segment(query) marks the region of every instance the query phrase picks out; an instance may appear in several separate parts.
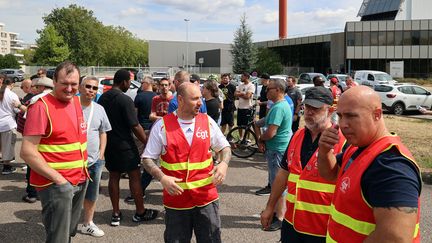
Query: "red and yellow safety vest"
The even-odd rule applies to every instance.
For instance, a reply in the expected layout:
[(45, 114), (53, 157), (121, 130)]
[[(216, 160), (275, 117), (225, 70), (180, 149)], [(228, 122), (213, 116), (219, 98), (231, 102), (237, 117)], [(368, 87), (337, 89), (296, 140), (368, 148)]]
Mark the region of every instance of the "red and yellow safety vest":
[[(66, 106), (52, 95), (48, 94), (36, 102), (43, 102), (45, 106), (49, 122), (49, 132), (47, 136), (42, 137), (38, 146), (38, 150), (49, 166), (57, 171), (67, 180), (73, 185), (78, 184), (84, 175), (88, 176), (87, 169), (87, 149), (86, 124), (82, 112), (80, 103), (78, 97), (74, 97), (73, 101), (75, 106), (78, 127), (74, 128), (73, 122), (66, 115), (62, 107)], [(30, 185), (37, 187), (44, 187), (54, 183), (33, 170), (31, 170), (30, 181)]]
[[(314, 153), (309, 160), (306, 166), (302, 170), (301, 159), (301, 149), (305, 134), (304, 128), (294, 134), (290, 143), (287, 153), (287, 159), (289, 170), (287, 185), (286, 207), (285, 220), (293, 225), (294, 229), (301, 233), (316, 236), (325, 237), (327, 229), (327, 224), (330, 211), (330, 206), (335, 186), (333, 182), (328, 181), (320, 177), (317, 166), (317, 162), (318, 148)], [(341, 132), (339, 132), (339, 142), (334, 148), (334, 154), (340, 153), (346, 141)]]
[(177, 183), (184, 191), (180, 196), (170, 196), (167, 191), (163, 189), (163, 203), (165, 207), (176, 209), (190, 209), (199, 206), (204, 206), (218, 199), (217, 189), (212, 182), (213, 176), (209, 174), (214, 167), (210, 147), (210, 126), (207, 114), (199, 113), (195, 118), (194, 134), (191, 145), (189, 145), (183, 132), (178, 122), (176, 114), (171, 113), (163, 117), (164, 127), (166, 134), (166, 140), (165, 153), (161, 155), (161, 169), (165, 175), (172, 176), (183, 180)]
[[(372, 208), (364, 198), (362, 193), (361, 184), (361, 179), (365, 171), (379, 154), (393, 147), (397, 148), (403, 156), (408, 159), (418, 168), (410, 152), (401, 142), (399, 137), (395, 136), (386, 136), (376, 141), (359, 154), (351, 163), (349, 167), (345, 172), (343, 171), (353, 154), (358, 148), (351, 145), (344, 154), (342, 161), (342, 165), (338, 175), (334, 197), (332, 202), (327, 234), (326, 238), (327, 242), (362, 242), (375, 230), (376, 224)], [(420, 206), (420, 201), (419, 199), (417, 222), (413, 238), (413, 242), (420, 242), (419, 224)]]

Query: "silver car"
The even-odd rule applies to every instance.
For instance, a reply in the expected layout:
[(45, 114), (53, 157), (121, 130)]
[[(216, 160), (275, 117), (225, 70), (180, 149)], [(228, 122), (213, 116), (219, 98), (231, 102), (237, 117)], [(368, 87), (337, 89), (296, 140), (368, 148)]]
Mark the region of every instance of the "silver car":
[(23, 80), (24, 78), (24, 72), (22, 70), (18, 69), (2, 69), (1, 71), (0, 69), (0, 74), (3, 74), (7, 76), (7, 78), (11, 78), (12, 79), (16, 82), (19, 82)]

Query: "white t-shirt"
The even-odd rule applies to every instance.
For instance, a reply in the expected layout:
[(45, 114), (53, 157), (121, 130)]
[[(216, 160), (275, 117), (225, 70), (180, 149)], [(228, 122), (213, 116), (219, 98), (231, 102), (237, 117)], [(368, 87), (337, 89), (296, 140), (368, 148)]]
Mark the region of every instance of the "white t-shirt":
[(17, 128), (17, 124), (15, 119), (16, 113), (18, 111), (14, 106), (13, 101), (19, 101), (19, 97), (13, 92), (9, 89), (6, 86), (2, 102), (1, 100), (0, 103), (0, 132), (5, 132)]
[(238, 108), (241, 109), (248, 109), (252, 107), (253, 95), (255, 92), (255, 85), (252, 83), (250, 82), (247, 84), (242, 83), (237, 86), (236, 91), (240, 91), (241, 93), (245, 94), (249, 92), (253, 94), (252, 95), (250, 99), (245, 99), (241, 97), (239, 97)]
[[(151, 130), (148, 142), (147, 142), (145, 150), (141, 157), (144, 158), (158, 159), (161, 153), (164, 153), (165, 151), (164, 147), (167, 145), (165, 129), (163, 127), (163, 123), (162, 119), (160, 119), (154, 123)], [(219, 151), (226, 147), (230, 146), (228, 142), (218, 126), (214, 120), (209, 117), (208, 116), (210, 124), (210, 140), (211, 148), (215, 151)], [(191, 120), (183, 120), (178, 117), (178, 121), (187, 141), (189, 145), (191, 145), (194, 133), (195, 123), (195, 118)]]

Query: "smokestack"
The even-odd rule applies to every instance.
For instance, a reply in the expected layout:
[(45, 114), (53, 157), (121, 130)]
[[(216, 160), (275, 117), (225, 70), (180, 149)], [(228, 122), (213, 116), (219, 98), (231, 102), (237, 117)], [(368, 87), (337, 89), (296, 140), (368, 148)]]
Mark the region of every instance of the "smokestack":
[(287, 0), (279, 0), (279, 39), (283, 39), (287, 38)]

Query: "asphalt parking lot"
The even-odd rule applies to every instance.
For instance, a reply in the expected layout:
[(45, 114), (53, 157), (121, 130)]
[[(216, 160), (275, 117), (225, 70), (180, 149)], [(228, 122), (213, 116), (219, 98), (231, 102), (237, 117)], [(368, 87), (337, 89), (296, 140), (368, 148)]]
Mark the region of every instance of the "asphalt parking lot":
[[(225, 184), (219, 187), (220, 195), (220, 211), (222, 222), (222, 238), (224, 242), (278, 242), (280, 232), (265, 232), (260, 229), (259, 214), (264, 207), (268, 196), (254, 196), (254, 191), (265, 185), (267, 178), (266, 165), (262, 154), (257, 154), (251, 159), (239, 159), (233, 156)], [(161, 210), (159, 217), (154, 221), (138, 224), (131, 221), (134, 211), (134, 205), (121, 201), (120, 206), (124, 217), (119, 227), (110, 227), (111, 205), (108, 194), (107, 183), (108, 172), (104, 171), (103, 176), (101, 194), (98, 201), (94, 221), (105, 233), (105, 237), (97, 238), (80, 234), (73, 238), (73, 242), (163, 242), (164, 216), (162, 201), (161, 185), (157, 182), (152, 182), (147, 192), (148, 196), (145, 201), (147, 207)], [(44, 230), (41, 220), (41, 207), (40, 202), (30, 204), (22, 202), (21, 198), (25, 190), (24, 171), (19, 169), (17, 173), (5, 176), (0, 175), (0, 236), (1, 242), (44, 242)], [(424, 185), (422, 195), (421, 226), (422, 242), (432, 242), (432, 202), (431, 198), (432, 190), (432, 185)], [(121, 179), (121, 199), (125, 198), (129, 193), (127, 179)], [(23, 166), (22, 160), (18, 159), (15, 165)]]

